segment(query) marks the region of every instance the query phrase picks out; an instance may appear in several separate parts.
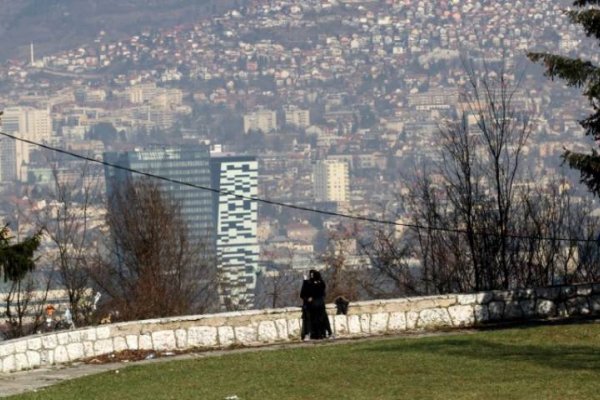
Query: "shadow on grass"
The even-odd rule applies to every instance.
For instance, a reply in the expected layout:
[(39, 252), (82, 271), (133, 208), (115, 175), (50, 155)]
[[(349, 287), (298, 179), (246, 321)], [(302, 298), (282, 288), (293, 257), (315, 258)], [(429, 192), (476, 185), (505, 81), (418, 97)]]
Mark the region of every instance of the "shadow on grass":
[(528, 363), (563, 370), (584, 370), (596, 372), (600, 371), (600, 350), (599, 346), (563, 345), (550, 343), (537, 345), (529, 344), (525, 345), (501, 343), (473, 337), (460, 339), (452, 338), (431, 342), (406, 342), (398, 344), (379, 345), (367, 350), (377, 352), (420, 353), (425, 357), (430, 355), (469, 358), (474, 360), (504, 363)]

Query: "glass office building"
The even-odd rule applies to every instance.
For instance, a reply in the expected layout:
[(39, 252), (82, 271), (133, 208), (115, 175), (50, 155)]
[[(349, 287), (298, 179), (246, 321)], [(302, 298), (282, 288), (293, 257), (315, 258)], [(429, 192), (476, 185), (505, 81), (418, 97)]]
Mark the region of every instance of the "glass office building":
[[(144, 149), (137, 149), (125, 152), (108, 152), (104, 154), (105, 161), (136, 170), (208, 188), (211, 184), (210, 169), (210, 154), (207, 146), (192, 146), (183, 148), (175, 147), (167, 147)], [(165, 192), (180, 205), (182, 215), (187, 222), (191, 238), (195, 240), (205, 240), (208, 245), (214, 243), (214, 232), (212, 212), (212, 191), (198, 189), (193, 187), (165, 181), (158, 181)], [(112, 186), (120, 184), (129, 179), (138, 177), (130, 172), (108, 167), (106, 167), (105, 172), (108, 196), (110, 196)]]

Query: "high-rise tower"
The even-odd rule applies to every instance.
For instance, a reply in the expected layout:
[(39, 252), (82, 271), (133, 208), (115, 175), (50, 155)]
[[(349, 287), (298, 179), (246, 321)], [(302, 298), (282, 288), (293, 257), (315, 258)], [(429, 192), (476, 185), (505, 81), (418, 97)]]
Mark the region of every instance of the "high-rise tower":
[[(205, 187), (210, 187), (209, 151), (206, 146), (191, 146), (186, 148), (172, 147), (141, 149), (118, 153), (113, 152), (105, 153), (104, 158), (108, 162), (129, 168)], [(202, 190), (179, 184), (159, 181), (163, 190), (168, 193), (171, 198), (179, 203), (182, 215), (187, 223), (191, 239), (204, 241), (207, 246), (211, 246), (214, 241), (212, 210), (212, 193), (206, 190)], [(107, 167), (105, 171), (107, 186), (107, 191), (109, 195), (116, 185), (122, 184), (129, 179), (138, 177), (128, 172)]]
[[(220, 279), (220, 291), (221, 305), (226, 309), (239, 309), (250, 308), (254, 302), (254, 294), (259, 257), (259, 248), (257, 238), (257, 221), (258, 207), (257, 202), (247, 199), (258, 196), (258, 164), (255, 156), (216, 156), (211, 158), (212, 187), (220, 192), (213, 195), (213, 214), (215, 219), (217, 263)], [(239, 198), (234, 195), (240, 195), (246, 198)]]
[(315, 200), (319, 202), (334, 202), (339, 204), (348, 202), (350, 193), (349, 186), (349, 176), (348, 165), (345, 161), (333, 160), (321, 160), (316, 162), (313, 169), (314, 187)]

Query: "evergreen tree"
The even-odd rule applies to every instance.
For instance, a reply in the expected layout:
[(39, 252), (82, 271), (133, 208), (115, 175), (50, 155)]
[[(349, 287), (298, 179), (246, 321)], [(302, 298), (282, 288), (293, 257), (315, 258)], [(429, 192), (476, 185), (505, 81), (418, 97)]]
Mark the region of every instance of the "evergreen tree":
[[(600, 67), (587, 60), (562, 56), (554, 54), (532, 52), (527, 55), (532, 61), (542, 63), (546, 69), (545, 75), (552, 79), (556, 77), (565, 81), (568, 86), (582, 88), (583, 94), (589, 101), (593, 110), (592, 115), (579, 122), (585, 130), (586, 135), (593, 137), (596, 141), (600, 140)], [(600, 154), (597, 149), (592, 149), (591, 153), (579, 153), (567, 151), (562, 155), (570, 167), (579, 170), (581, 175), (581, 181), (586, 184), (591, 192), (600, 197)], [(572, 22), (582, 26), (587, 36), (592, 37), (600, 41), (600, 0), (577, 0), (572, 4), (577, 8), (566, 12)]]
[(14, 282), (21, 281), (27, 274), (35, 269), (35, 264), (34, 253), (40, 245), (40, 235), (39, 233), (20, 242), (11, 244), (12, 237), (10, 237), (8, 226), (4, 226), (0, 231), (0, 270), (5, 282), (9, 281)]

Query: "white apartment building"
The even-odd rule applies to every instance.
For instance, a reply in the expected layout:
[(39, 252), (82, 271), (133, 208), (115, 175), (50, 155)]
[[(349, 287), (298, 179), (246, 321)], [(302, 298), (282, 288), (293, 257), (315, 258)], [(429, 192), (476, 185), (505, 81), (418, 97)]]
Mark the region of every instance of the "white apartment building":
[(332, 160), (330, 159), (317, 161), (313, 168), (314, 195), (316, 201), (325, 202), (347, 203), (350, 197), (349, 180), (349, 170), (347, 162), (339, 160)]
[[(5, 109), (2, 119), (2, 131), (30, 140), (37, 142), (44, 142), (50, 139), (52, 134), (52, 120), (48, 109), (36, 109), (28, 107), (11, 107)], [(6, 182), (16, 180), (27, 181), (27, 169), (31, 148), (29, 144), (8, 138), (3, 138), (0, 142), (0, 181)]]
[(296, 126), (302, 128), (306, 128), (310, 126), (310, 110), (301, 109), (295, 106), (289, 106), (284, 109), (285, 117), (285, 124), (290, 125)]
[(265, 133), (275, 130), (277, 127), (277, 119), (276, 112), (272, 110), (261, 109), (254, 112), (244, 115), (243, 120), (244, 129), (244, 133), (247, 133), (252, 130), (256, 131), (259, 130)]

